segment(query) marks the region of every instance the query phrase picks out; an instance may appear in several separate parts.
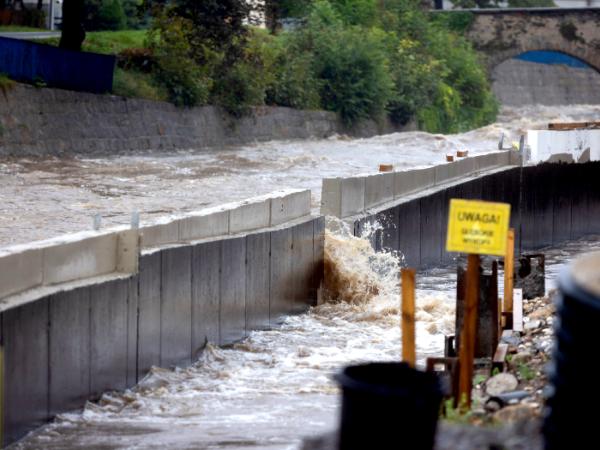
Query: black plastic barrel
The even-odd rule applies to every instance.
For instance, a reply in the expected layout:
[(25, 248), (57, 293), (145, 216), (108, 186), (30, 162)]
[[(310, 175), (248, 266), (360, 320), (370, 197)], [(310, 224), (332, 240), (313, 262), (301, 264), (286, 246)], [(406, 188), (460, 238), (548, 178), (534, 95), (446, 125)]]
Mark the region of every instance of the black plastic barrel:
[(557, 299), (557, 319), (555, 323), (556, 344), (553, 351), (553, 358), (549, 368), (549, 376), (551, 385), (550, 394), (546, 406), (544, 426), (545, 448), (549, 450), (580, 448), (600, 448), (598, 433), (600, 429), (600, 386), (597, 381), (600, 374), (600, 253), (585, 255), (576, 261), (562, 273), (559, 279), (559, 293)]
[(437, 375), (416, 370), (403, 363), (372, 363), (348, 367), (336, 377), (342, 388), (343, 393), (339, 445), (340, 450), (382, 450), (393, 449), (430, 450), (434, 447), (435, 433), (443, 394)]

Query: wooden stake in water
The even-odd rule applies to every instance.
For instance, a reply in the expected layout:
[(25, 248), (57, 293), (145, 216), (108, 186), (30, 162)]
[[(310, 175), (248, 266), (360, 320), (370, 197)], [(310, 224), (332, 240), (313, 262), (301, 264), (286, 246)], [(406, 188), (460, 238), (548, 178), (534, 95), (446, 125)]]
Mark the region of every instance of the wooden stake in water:
[(415, 269), (401, 269), (402, 299), (402, 360), (407, 363), (412, 367), (415, 367), (416, 363), (415, 336)]
[(504, 312), (513, 313), (513, 295), (514, 257), (515, 235), (515, 230), (511, 228), (508, 232), (507, 239), (507, 248), (504, 263)]
[(468, 255), (467, 271), (465, 304), (463, 324), (460, 335), (459, 348), (459, 362), (460, 366), (459, 383), (459, 397), (457, 402), (460, 406), (471, 407), (471, 395), (473, 379), (473, 373), (478, 310), (479, 288), (479, 275), (480, 259), (479, 255), (473, 254)]

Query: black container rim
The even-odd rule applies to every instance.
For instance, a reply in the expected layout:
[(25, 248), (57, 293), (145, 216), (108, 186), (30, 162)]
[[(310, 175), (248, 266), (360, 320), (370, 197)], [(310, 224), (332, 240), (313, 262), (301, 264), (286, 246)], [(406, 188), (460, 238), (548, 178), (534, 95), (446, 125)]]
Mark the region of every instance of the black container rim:
[[(592, 293), (578, 283), (575, 279), (572, 272), (574, 266), (570, 265), (560, 272), (558, 285), (562, 294), (562, 307), (568, 307), (569, 302), (574, 301), (599, 312), (600, 312), (600, 297)], [(566, 297), (566, 296), (568, 296), (568, 302)]]
[[(443, 396), (443, 391), (438, 378), (435, 374), (418, 370), (410, 367), (407, 363), (393, 362), (372, 362), (348, 366), (343, 369), (334, 375), (334, 379), (340, 384), (343, 390), (347, 389), (360, 392), (367, 392), (378, 395), (404, 395), (424, 398), (425, 397), (437, 398)], [(389, 367), (404, 370), (416, 377), (420, 386), (415, 386), (412, 388), (408, 386), (399, 386), (381, 385), (365, 381), (358, 380), (347, 373), (350, 370), (368, 367), (377, 368)], [(427, 388), (419, 391), (419, 387)]]

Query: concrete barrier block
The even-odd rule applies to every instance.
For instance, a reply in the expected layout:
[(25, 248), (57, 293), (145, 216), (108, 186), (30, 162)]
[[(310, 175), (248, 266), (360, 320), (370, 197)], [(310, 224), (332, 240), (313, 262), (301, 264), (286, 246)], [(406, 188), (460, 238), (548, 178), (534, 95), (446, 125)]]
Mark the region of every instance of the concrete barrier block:
[(448, 182), (452, 177), (452, 171), (453, 173), (452, 166), (456, 163), (449, 163), (438, 165), (434, 167), (435, 179), (435, 185), (441, 185)]
[(122, 273), (129, 273), (133, 274), (138, 272), (140, 248), (140, 243), (139, 230), (135, 229), (119, 232), (117, 235), (117, 250), (116, 271)]
[(32, 249), (13, 254), (0, 255), (0, 298), (6, 297), (26, 290), (41, 285), (43, 281), (43, 253), (41, 249)]
[(229, 232), (229, 227), (230, 211), (219, 209), (210, 209), (184, 218), (180, 220), (179, 228), (181, 241), (186, 242), (227, 235)]
[(172, 219), (165, 219), (164, 221), (151, 225), (145, 226), (140, 229), (141, 235), (141, 247), (144, 249), (158, 247), (179, 242), (179, 221)]
[(341, 198), (342, 190), (341, 192), (342, 180), (339, 178), (326, 178), (322, 180), (321, 213), (321, 214), (327, 216), (341, 217)]
[(509, 157), (510, 161), (510, 165), (521, 166), (523, 163), (523, 159), (522, 154), (516, 151), (511, 151)]
[(464, 158), (448, 164), (439, 165), (434, 168), (435, 172), (435, 184), (438, 185), (458, 180), (472, 175), (477, 171), (476, 166), (476, 160), (473, 158)]
[(271, 199), (245, 203), (229, 211), (229, 232), (232, 234), (264, 228), (268, 228), (270, 223), (271, 203)]
[(343, 218), (364, 212), (365, 207), (365, 197), (366, 183), (364, 177), (355, 177), (351, 178), (346, 178), (342, 179), (341, 188), (341, 217)]
[(434, 166), (429, 168), (412, 170), (395, 173), (394, 188), (394, 194), (395, 198), (401, 198), (407, 195), (415, 192), (433, 187), (435, 184), (435, 170)]
[(47, 247), (43, 249), (43, 283), (49, 285), (115, 272), (117, 265), (117, 233), (112, 233), (70, 242), (66, 242), (61, 245)]
[(476, 163), (476, 170), (480, 172), (490, 170), (496, 168), (510, 165), (510, 155), (511, 151), (506, 151), (500, 152), (491, 153), (483, 155), (479, 155), (475, 157)]
[(311, 190), (301, 190), (303, 191), (287, 192), (282, 195), (271, 198), (271, 216), (270, 226), (276, 226), (310, 214), (311, 212)]
[(371, 176), (365, 178), (365, 207), (366, 209), (374, 207), (393, 200), (394, 198), (394, 182), (395, 174), (391, 172), (389, 173), (384, 173)]

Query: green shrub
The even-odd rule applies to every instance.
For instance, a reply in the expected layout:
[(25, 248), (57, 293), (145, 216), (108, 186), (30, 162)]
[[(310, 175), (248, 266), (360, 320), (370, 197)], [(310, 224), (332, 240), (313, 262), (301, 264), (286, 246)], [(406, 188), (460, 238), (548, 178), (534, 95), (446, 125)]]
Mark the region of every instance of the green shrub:
[(185, 19), (162, 16), (156, 19), (155, 24), (148, 37), (148, 46), (153, 53), (156, 64), (155, 76), (156, 82), (167, 90), (170, 101), (179, 106), (193, 106), (205, 104), (208, 99), (211, 82), (209, 77), (196, 63), (192, 56), (192, 49), (186, 35), (192, 26), (191, 22)]
[(167, 101), (169, 98), (169, 94), (164, 87), (157, 85), (152, 75), (132, 69), (124, 70), (120, 68), (116, 68), (114, 73), (113, 90), (114, 94), (126, 97), (141, 98), (158, 101)]
[(125, 29), (126, 23), (126, 19), (121, 2), (120, 0), (104, 0), (101, 5), (98, 11), (98, 29), (116, 31)]
[(312, 72), (319, 83), (320, 103), (323, 108), (339, 113), (343, 121), (350, 125), (362, 119), (380, 117), (385, 111), (388, 99), (392, 96), (393, 82), (389, 69), (389, 64), (384, 47), (386, 36), (381, 30), (373, 29), (368, 30), (355, 26), (345, 26), (338, 13), (328, 1), (317, 1), (314, 5), (305, 28), (296, 32), (296, 41), (291, 44), (296, 55), (308, 52), (313, 53)]

